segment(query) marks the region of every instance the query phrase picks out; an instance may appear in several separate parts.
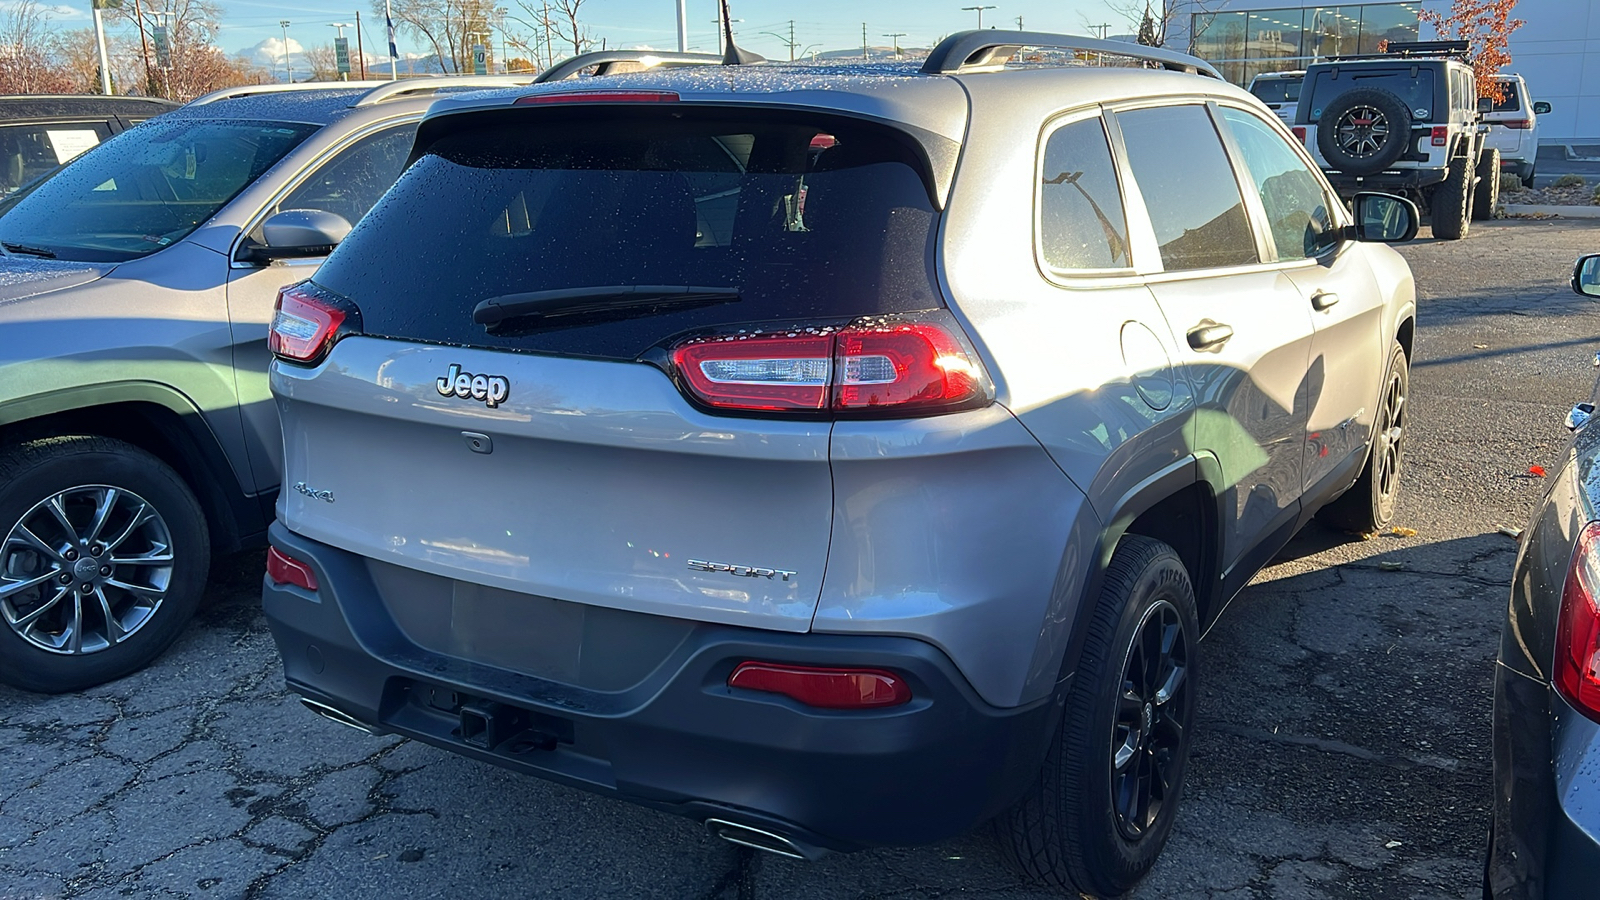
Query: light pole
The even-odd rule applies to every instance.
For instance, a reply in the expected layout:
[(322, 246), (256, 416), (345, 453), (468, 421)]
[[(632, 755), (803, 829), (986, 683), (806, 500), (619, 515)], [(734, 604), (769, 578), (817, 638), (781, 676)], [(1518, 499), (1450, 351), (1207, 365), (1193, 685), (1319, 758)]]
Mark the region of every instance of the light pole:
[(688, 52), (688, 28), (687, 23), (686, 0), (677, 0), (677, 28), (678, 52)]
[(988, 10), (996, 9), (998, 6), (990, 5), (979, 5), (977, 6), (962, 7), (962, 11), (975, 11), (977, 15), (977, 26), (981, 31), (982, 27), (983, 11)]
[(886, 33), (880, 36), (890, 37), (892, 42), (894, 57), (897, 62), (901, 57), (901, 51), (898, 42), (898, 38), (907, 35), (901, 31), (900, 33)]
[(290, 62), (287, 28), (292, 24), (290, 20), (280, 20), (279, 23), (283, 33), (283, 41), (284, 59), (286, 71), (286, 79), (289, 83), (293, 84), (292, 69)]
[[(347, 27), (355, 27), (350, 23), (327, 23), (329, 27), (333, 27), (337, 29), (337, 38), (339, 42), (344, 42), (344, 37), (343, 29)], [(348, 81), (348, 73), (343, 71), (336, 72), (340, 81)], [(337, 44), (336, 46), (335, 59), (336, 69), (337, 71)], [(346, 57), (348, 60), (348, 49), (346, 46)]]
[(790, 38), (786, 38), (780, 34), (768, 31), (763, 31), (759, 34), (768, 35), (774, 37), (788, 49), (790, 57), (790, 62), (794, 61), (796, 55), (795, 48), (799, 45)]

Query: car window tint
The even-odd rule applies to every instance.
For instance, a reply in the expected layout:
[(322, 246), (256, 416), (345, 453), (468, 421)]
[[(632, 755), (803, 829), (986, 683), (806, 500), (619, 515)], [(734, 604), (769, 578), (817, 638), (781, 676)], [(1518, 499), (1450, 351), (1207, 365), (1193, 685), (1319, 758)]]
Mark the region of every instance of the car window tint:
[(1134, 110), (1118, 114), (1128, 160), (1153, 225), (1164, 269), (1171, 271), (1255, 264), (1259, 259), (1240, 191), (1220, 139), (1204, 106), (1180, 105)]
[(1045, 146), (1040, 192), (1040, 233), (1043, 257), (1049, 266), (1058, 270), (1129, 268), (1126, 217), (1102, 120), (1097, 117), (1064, 125), (1051, 134)]
[(1398, 70), (1351, 67), (1334, 67), (1316, 72), (1313, 86), (1310, 94), (1311, 100), (1308, 122), (1317, 122), (1326, 107), (1346, 91), (1358, 89), (1380, 89), (1396, 95), (1417, 120), (1433, 117), (1435, 103), (1433, 71), (1427, 68), (1419, 68), (1413, 77), (1409, 68)]
[(1507, 112), (1520, 110), (1520, 105), (1518, 87), (1515, 82), (1502, 81), (1498, 83), (1501, 93), (1500, 99), (1494, 101), (1493, 112)]
[(10, 194), (110, 137), (110, 128), (105, 122), (78, 122), (67, 124), (31, 124), (0, 127), (0, 193)]
[(398, 178), (410, 153), (417, 125), (413, 122), (380, 131), (357, 141), (321, 167), (277, 204), (276, 210), (299, 209), (322, 210), (340, 215), (354, 226)]
[(1223, 107), (1222, 115), (1229, 125), (1264, 207), (1280, 260), (1297, 260), (1313, 256), (1332, 245), (1335, 232), (1326, 194), (1317, 178), (1277, 131), (1258, 117), (1242, 110)]

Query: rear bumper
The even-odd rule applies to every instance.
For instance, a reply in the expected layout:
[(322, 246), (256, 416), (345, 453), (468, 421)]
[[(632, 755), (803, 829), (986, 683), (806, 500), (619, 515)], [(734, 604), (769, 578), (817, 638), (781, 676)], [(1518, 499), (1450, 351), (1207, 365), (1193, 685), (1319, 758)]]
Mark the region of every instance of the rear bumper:
[(1527, 180), (1534, 172), (1534, 160), (1506, 158), (1502, 157), (1500, 165), (1502, 172), (1514, 174), (1520, 179)]
[(1347, 198), (1360, 191), (1384, 191), (1398, 188), (1407, 189), (1420, 189), (1442, 183), (1448, 175), (1448, 170), (1441, 168), (1415, 168), (1380, 172), (1365, 176), (1355, 176), (1336, 171), (1323, 170), (1329, 181), (1342, 196)]
[[(498, 765), (701, 820), (718, 818), (784, 835), (801, 847), (834, 850), (929, 843), (960, 834), (1003, 809), (1031, 783), (1043, 760), (1064, 684), (1049, 698), (1018, 708), (995, 708), (981, 700), (948, 657), (930, 644), (901, 637), (785, 633), (711, 624), (693, 625), (655, 668), (621, 689), (597, 690), (433, 652), (408, 639), (389, 614), (364, 558), (294, 534), (276, 522), (270, 532), (271, 544), (311, 566), (320, 588), (317, 594), (264, 582), (264, 608), (292, 691), (343, 713), (375, 731), (396, 733)], [(885, 711), (844, 713), (807, 708), (777, 695), (731, 690), (725, 680), (736, 664), (751, 659), (808, 664), (882, 667), (904, 674), (914, 693), (911, 703)], [(493, 711), (499, 732), (470, 742), (462, 736), (462, 708)], [(585, 659), (616, 658), (627, 649), (584, 645)]]

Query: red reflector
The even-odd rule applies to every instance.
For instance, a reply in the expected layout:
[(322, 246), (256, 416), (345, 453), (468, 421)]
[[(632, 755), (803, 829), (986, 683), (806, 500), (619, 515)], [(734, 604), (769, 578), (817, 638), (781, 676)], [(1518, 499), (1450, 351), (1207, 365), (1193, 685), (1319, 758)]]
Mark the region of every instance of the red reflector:
[(959, 337), (949, 314), (943, 312), (863, 319), (837, 331), (820, 328), (762, 333), (743, 332), (692, 338), (673, 348), (671, 356), (684, 388), (697, 400), (711, 407), (760, 411), (844, 411), (907, 415), (971, 408), (986, 404), (992, 397), (992, 386), (975, 355)]
[(1431, 145), (1441, 147), (1446, 145), (1448, 130), (1448, 126), (1433, 126), (1431, 133)]
[(325, 352), (346, 317), (345, 312), (317, 298), (302, 285), (295, 285), (280, 290), (268, 338), (269, 350), (278, 357), (298, 362), (314, 362)]
[(580, 103), (642, 103), (675, 102), (680, 101), (680, 95), (674, 92), (633, 90), (587, 90), (533, 94), (519, 98), (512, 105), (534, 105)]
[(1306, 127), (1296, 126), (1291, 129), (1292, 132), (1297, 139), (1304, 145), (1306, 140), (1307, 132)]
[(821, 668), (744, 661), (728, 678), (729, 687), (782, 694), (808, 706), (831, 709), (868, 709), (900, 705), (912, 700), (911, 690), (900, 676), (884, 670)]
[(267, 575), (276, 584), (289, 584), (315, 592), (318, 588), (317, 580), (308, 565), (290, 557), (275, 547), (269, 547), (267, 555)]
[(1589, 524), (1579, 536), (1563, 591), (1557, 624), (1554, 681), (1558, 692), (1577, 709), (1590, 718), (1600, 721), (1600, 608), (1597, 604), (1596, 588), (1600, 588), (1600, 554), (1596, 546), (1600, 541), (1600, 522)]

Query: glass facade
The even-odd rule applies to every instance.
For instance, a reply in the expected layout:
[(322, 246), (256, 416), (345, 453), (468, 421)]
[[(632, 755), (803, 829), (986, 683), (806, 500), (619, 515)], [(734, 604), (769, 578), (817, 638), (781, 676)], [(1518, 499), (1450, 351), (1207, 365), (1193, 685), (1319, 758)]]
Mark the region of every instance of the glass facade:
[(1195, 13), (1191, 17), (1190, 52), (1213, 63), (1230, 81), (1244, 86), (1259, 73), (1301, 69), (1317, 59), (1329, 56), (1379, 52), (1380, 41), (1417, 41), (1419, 1), (1410, 2)]

